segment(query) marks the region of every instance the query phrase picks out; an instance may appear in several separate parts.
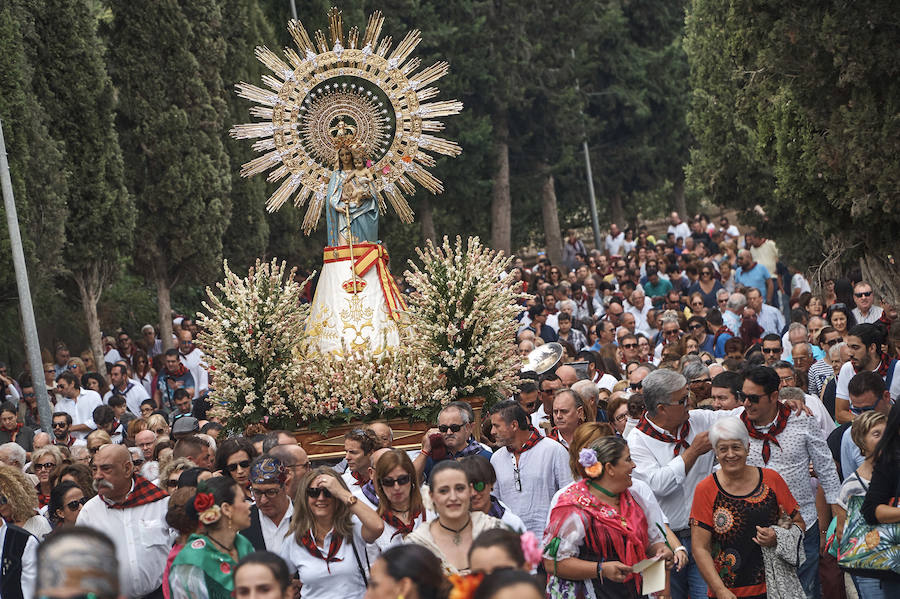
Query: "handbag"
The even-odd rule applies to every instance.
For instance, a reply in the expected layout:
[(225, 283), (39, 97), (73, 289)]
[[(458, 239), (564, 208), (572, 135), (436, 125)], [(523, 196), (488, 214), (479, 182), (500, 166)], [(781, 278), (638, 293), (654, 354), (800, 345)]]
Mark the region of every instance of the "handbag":
[[(858, 575), (876, 577), (880, 574), (890, 573), (900, 574), (900, 523), (869, 525), (865, 520), (861, 511), (864, 495), (851, 497), (848, 502), (846, 522), (838, 553), (838, 565), (842, 568)], [(859, 478), (859, 481), (868, 492), (868, 486)]]

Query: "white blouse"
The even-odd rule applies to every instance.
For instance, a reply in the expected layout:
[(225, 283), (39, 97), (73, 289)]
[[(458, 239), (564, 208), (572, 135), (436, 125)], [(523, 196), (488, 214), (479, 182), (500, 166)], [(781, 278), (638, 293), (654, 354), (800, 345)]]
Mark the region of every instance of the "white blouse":
[[(366, 591), (366, 584), (360, 571), (360, 563), (368, 578), (369, 561), (366, 550), (366, 544), (362, 536), (362, 523), (357, 517), (352, 516), (352, 544), (346, 538), (335, 556), (341, 561), (331, 561), (326, 565), (325, 560), (314, 556), (291, 535), (286, 538), (279, 553), (293, 573), (297, 573), (302, 586), (301, 599), (362, 599)], [(317, 547), (323, 556), (327, 556), (334, 530), (325, 535), (323, 545)], [(360, 562), (354, 554), (353, 543)]]

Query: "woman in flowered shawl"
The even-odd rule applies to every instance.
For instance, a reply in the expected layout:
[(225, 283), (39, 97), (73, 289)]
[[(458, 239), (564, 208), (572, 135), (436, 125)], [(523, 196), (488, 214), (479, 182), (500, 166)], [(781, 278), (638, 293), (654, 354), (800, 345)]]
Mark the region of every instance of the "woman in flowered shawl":
[(602, 437), (590, 447), (581, 450), (578, 461), (583, 479), (565, 489), (552, 509), (543, 540), (545, 567), (550, 576), (547, 588), (548, 597), (570, 599), (580, 598), (601, 599), (636, 598), (640, 596), (641, 584), (640, 576), (631, 572), (631, 566), (650, 556), (672, 557), (663, 543), (649, 544), (646, 518), (640, 506), (628, 490), (631, 485), (631, 473), (634, 467), (627, 444), (619, 437)]

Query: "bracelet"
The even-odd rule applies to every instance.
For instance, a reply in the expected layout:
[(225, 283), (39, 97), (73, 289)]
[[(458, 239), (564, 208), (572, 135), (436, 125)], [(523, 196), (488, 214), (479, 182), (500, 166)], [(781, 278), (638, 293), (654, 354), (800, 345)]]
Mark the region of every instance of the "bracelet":
[(679, 546), (674, 549), (673, 553), (677, 553), (679, 551), (683, 551), (687, 556), (688, 552), (687, 549), (682, 545), (683, 546)]
[(601, 584), (603, 583), (603, 579), (602, 566), (605, 560), (601, 557), (597, 563), (596, 570), (597, 574), (597, 578), (600, 580)]

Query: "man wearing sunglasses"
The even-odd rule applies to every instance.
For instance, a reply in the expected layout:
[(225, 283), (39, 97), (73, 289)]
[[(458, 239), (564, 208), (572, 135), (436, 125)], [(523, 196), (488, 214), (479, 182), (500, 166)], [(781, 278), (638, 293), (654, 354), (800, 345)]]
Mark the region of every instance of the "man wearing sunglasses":
[(854, 302), (856, 306), (852, 312), (858, 324), (867, 323), (876, 323), (882, 318), (883, 310), (880, 306), (874, 306), (874, 296), (872, 288), (869, 284), (864, 281), (860, 281), (854, 287)]
[(294, 513), (291, 498), (286, 494), (287, 470), (280, 460), (267, 454), (263, 454), (254, 459), (251, 465), (249, 479), (255, 504), (251, 507), (250, 526), (240, 532), (251, 542), (256, 550), (276, 552), (281, 548), (282, 542), (289, 529), (290, 521)]
[(71, 415), (65, 412), (54, 412), (52, 415), (52, 426), (54, 435), (53, 444), (58, 445), (64, 445), (70, 447), (76, 444), (86, 445), (85, 439), (79, 439), (70, 434), (70, 427), (72, 423), (72, 419)]
[(773, 469), (781, 475), (799, 505), (803, 520), (807, 525), (804, 541), (805, 560), (798, 570), (798, 576), (808, 599), (820, 597), (818, 569), (820, 543), (824, 544), (827, 522), (819, 522), (816, 507), (816, 492), (810, 484), (809, 464), (812, 464), (828, 504), (832, 506), (836, 503), (840, 489), (840, 482), (831, 452), (816, 420), (804, 414), (795, 414), (788, 405), (779, 401), (780, 378), (775, 369), (758, 365), (746, 372), (742, 386), (741, 396), (745, 410), (741, 417), (750, 435), (750, 448), (747, 460), (748, 465)]
[[(429, 430), (423, 438), (422, 451), (413, 462), (417, 472), (423, 474), (427, 481), (434, 464), (447, 459), (455, 460), (470, 455), (481, 455), (490, 460), (492, 453), (475, 440), (473, 433), (474, 423), (466, 402), (453, 402), (444, 408), (438, 415), (438, 426)], [(445, 456), (434, 456), (430, 437), (434, 434), (440, 434), (446, 449)]]
[[(847, 386), (850, 396), (850, 411), (855, 417), (869, 411), (877, 411), (887, 416), (891, 410), (892, 404), (889, 393), (885, 386), (884, 380), (876, 373), (871, 371), (864, 371), (855, 375)], [(851, 475), (865, 460), (856, 444), (852, 439), (850, 423), (846, 423), (841, 437), (840, 450), (841, 469), (845, 479)]]
[(884, 380), (892, 402), (896, 402), (900, 396), (900, 375), (897, 360), (881, 352), (885, 337), (883, 328), (878, 325), (865, 323), (856, 325), (848, 331), (844, 341), (850, 353), (850, 360), (842, 366), (837, 377), (835, 408), (836, 419), (839, 423), (850, 422), (854, 416), (849, 410), (849, 402), (850, 396), (848, 388), (849, 382), (855, 374), (868, 370), (877, 372)]
[(773, 333), (765, 335), (762, 339), (762, 346), (761, 350), (764, 358), (764, 365), (772, 367), (771, 366), (782, 359), (783, 349), (782, 340), (780, 335)]

